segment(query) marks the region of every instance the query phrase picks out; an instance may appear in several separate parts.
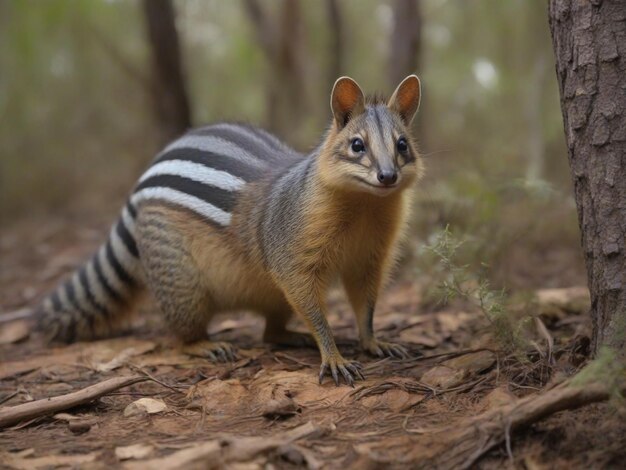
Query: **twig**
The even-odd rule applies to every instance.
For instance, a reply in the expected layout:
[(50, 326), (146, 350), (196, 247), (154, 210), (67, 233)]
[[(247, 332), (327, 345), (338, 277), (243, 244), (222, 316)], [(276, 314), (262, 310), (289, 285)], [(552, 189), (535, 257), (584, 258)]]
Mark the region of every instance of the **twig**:
[(65, 395), (42, 399), (0, 410), (0, 429), (27, 420), (47, 415), (74, 407), (91, 401), (118, 389), (143, 381), (149, 380), (149, 377), (139, 376), (126, 376), (113, 378), (105, 381)]
[(239, 462), (251, 460), (261, 453), (266, 453), (301, 439), (318, 435), (325, 430), (310, 421), (297, 427), (273, 436), (252, 437), (224, 436), (219, 439), (207, 441), (178, 451), (164, 457), (136, 462), (128, 462), (124, 468), (131, 470), (149, 468), (157, 468), (164, 470), (187, 468), (198, 462), (220, 463), (219, 467), (228, 467), (227, 463)]
[(27, 308), (22, 308), (17, 310), (16, 310), (5, 313), (0, 314), (0, 323), (6, 323), (11, 322), (16, 320), (27, 319), (34, 317), (35, 311), (31, 309)]
[[(612, 392), (605, 383), (593, 383), (582, 386), (576, 386), (567, 381), (543, 394), (528, 397), (511, 404), (486, 412), (463, 425), (458, 424), (434, 433), (423, 443), (425, 447), (416, 448), (408, 458), (411, 462), (419, 467), (450, 468), (470, 468), (490, 449), (505, 442), (507, 447), (507, 453), (512, 456), (510, 440), (514, 432), (560, 411), (574, 409), (597, 402), (608, 400)], [(626, 384), (622, 384), (619, 388), (622, 393), (626, 393)]]
[(179, 387), (168, 384), (156, 378), (141, 367), (130, 364), (130, 368), (134, 371), (140, 373), (144, 375), (152, 381), (156, 383), (177, 393), (186, 394), (186, 391), (182, 391)]
[(299, 365), (306, 367), (314, 367), (315, 365), (316, 364), (309, 363), (302, 361), (295, 357), (283, 352), (276, 352), (275, 355), (276, 357), (281, 358), (287, 359)]
[(15, 391), (2, 398), (0, 398), (0, 405), (8, 401), (20, 393), (19, 389)]

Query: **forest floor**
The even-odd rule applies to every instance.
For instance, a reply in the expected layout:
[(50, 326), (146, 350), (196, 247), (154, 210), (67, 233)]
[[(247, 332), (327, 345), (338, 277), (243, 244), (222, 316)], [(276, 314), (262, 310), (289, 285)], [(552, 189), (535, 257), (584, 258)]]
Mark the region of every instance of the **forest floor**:
[[(333, 291), (330, 297), (330, 321), (343, 356), (362, 362), (367, 380), (357, 382), (356, 387), (335, 386), (328, 377), (322, 385), (318, 384), (319, 356), (315, 349), (282, 348), (261, 343), (262, 320), (245, 312), (218, 318), (209, 329), (217, 340), (232, 341), (239, 349), (239, 361), (217, 364), (183, 354), (148, 302), (134, 321), (132, 335), (86, 343), (48, 347), (20, 321), (0, 324), (0, 413), (18, 404), (77, 391), (119, 376), (139, 376), (147, 379), (111, 392), (80, 406), (28, 419), (0, 430), (0, 468), (215, 468), (447, 468), (453, 465), (439, 454), (432, 438), (472, 425), (472, 418), (552, 388), (586, 364), (590, 332), (584, 288), (543, 291), (535, 313), (547, 329), (524, 359), (499, 351), (483, 313), (462, 304), (435, 309), (424, 304), (419, 283), (406, 276), (388, 288), (378, 308), (374, 326), (381, 338), (402, 343), (412, 354), (411, 360), (373, 359), (358, 350), (353, 318), (340, 291)], [(617, 468), (626, 462), (626, 420), (620, 405), (609, 401), (555, 414), (528, 427), (507, 434), (507, 440), (475, 458), (478, 468)], [(17, 224), (0, 234), (0, 311), (7, 313), (31, 304), (94, 250), (105, 232), (106, 223), (58, 219)]]

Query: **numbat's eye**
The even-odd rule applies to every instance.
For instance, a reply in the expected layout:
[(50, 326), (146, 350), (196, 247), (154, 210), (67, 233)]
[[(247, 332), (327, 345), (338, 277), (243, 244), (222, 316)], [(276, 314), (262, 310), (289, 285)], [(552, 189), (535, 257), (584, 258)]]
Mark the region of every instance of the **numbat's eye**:
[(407, 152), (408, 148), (408, 144), (405, 138), (403, 137), (401, 137), (397, 142), (397, 149), (400, 153), (404, 153)]
[(365, 146), (363, 141), (359, 138), (354, 138), (351, 143), (351, 148), (353, 152), (357, 153), (361, 153), (365, 151)]

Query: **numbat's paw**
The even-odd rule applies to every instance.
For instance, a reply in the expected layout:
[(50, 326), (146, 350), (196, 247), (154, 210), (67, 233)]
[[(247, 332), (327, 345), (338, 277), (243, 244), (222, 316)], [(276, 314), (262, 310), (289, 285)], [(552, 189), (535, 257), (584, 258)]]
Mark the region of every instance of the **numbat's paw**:
[(372, 355), (383, 358), (384, 357), (392, 357), (402, 359), (406, 359), (410, 358), (410, 354), (403, 346), (393, 343), (375, 340), (363, 345), (363, 349)]
[(319, 381), (321, 385), (325, 376), (329, 371), (337, 387), (340, 384), (339, 375), (340, 373), (346, 384), (354, 387), (355, 380), (365, 380), (364, 376), (362, 372), (362, 367), (360, 363), (356, 361), (348, 361), (339, 355), (321, 359), (323, 360), (320, 368)]
[(225, 342), (201, 341), (183, 346), (183, 352), (192, 356), (200, 357), (209, 359), (215, 362), (225, 362), (237, 360), (237, 355), (236, 348), (229, 343)]

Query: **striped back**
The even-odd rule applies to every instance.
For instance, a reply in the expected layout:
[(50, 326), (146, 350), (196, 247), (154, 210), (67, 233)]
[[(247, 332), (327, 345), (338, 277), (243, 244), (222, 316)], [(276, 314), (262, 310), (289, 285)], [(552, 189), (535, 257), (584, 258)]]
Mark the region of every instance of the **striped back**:
[(130, 206), (135, 207), (141, 202), (147, 200), (160, 200), (190, 209), (209, 221), (220, 226), (229, 225), (237, 193), (246, 183), (257, 179), (266, 173), (268, 169), (301, 156), (267, 132), (246, 125), (221, 123), (191, 131), (165, 148), (141, 177), (130, 199)]

